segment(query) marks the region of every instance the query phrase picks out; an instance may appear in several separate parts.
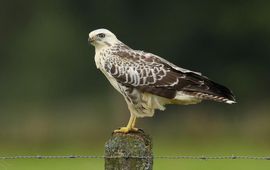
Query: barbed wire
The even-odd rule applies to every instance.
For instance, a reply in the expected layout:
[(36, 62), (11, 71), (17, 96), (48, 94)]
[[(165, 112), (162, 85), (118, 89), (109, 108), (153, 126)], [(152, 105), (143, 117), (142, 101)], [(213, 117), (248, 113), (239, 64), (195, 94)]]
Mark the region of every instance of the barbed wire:
[(121, 158), (130, 159), (169, 159), (173, 160), (180, 159), (200, 160), (237, 160), (235, 159), (241, 160), (239, 159), (246, 160), (270, 160), (270, 156), (233, 156), (235, 155), (229, 156), (180, 156), (182, 155), (174, 156), (152, 156), (154, 157), (148, 156), (112, 156), (84, 155), (19, 155), (17, 156), (0, 156), (0, 160), (19, 159), (117, 159)]

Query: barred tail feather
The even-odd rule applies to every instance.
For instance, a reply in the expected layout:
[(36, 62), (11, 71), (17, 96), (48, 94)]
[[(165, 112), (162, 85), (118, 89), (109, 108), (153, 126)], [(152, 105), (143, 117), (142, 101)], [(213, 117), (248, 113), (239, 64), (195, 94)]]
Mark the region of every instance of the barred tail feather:
[(235, 100), (235, 98), (231, 90), (224, 86), (214, 82), (205, 77), (199, 76), (200, 75), (195, 75), (191, 73), (190, 75), (189, 73), (189, 78), (195, 82), (200, 82), (201, 80), (201, 83), (196, 84), (194, 83), (182, 88), (182, 91), (197, 98), (205, 100), (211, 100), (219, 102), (222, 102), (230, 104), (236, 103)]
[(232, 104), (236, 103), (235, 100), (231, 100), (222, 96), (217, 96), (209, 94), (197, 92), (195, 92), (192, 94), (198, 98), (205, 100), (211, 100), (219, 102), (223, 102), (228, 104)]

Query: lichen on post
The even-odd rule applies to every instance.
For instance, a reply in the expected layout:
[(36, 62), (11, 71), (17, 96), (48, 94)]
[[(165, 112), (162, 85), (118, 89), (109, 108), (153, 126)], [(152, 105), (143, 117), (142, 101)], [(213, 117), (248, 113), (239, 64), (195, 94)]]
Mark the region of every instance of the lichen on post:
[(123, 133), (113, 133), (111, 138), (106, 142), (105, 147), (105, 170), (152, 170), (153, 164), (152, 142), (150, 136), (145, 134), (142, 130), (137, 132)]

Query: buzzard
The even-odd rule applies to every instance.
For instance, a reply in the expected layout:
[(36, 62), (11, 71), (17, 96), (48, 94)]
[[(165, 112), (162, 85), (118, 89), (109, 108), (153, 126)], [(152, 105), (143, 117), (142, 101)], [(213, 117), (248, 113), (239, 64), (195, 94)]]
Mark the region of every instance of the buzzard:
[(234, 96), (230, 90), (224, 86), (210, 80), (205, 76), (200, 73), (179, 67), (168, 61), (154, 54), (138, 50), (134, 50), (123, 43), (111, 32), (106, 29), (98, 29), (89, 33), (88, 42), (95, 47), (95, 62), (97, 67), (104, 74), (115, 89), (122, 94), (126, 102), (131, 115), (128, 123), (126, 127), (122, 127), (114, 131), (115, 132), (127, 133), (131, 131), (136, 131), (139, 129), (135, 127), (136, 118), (141, 117), (150, 117), (154, 115), (155, 109), (164, 110), (166, 104), (178, 104), (182, 105), (195, 104), (200, 102), (203, 100), (210, 100), (232, 104), (236, 102)]

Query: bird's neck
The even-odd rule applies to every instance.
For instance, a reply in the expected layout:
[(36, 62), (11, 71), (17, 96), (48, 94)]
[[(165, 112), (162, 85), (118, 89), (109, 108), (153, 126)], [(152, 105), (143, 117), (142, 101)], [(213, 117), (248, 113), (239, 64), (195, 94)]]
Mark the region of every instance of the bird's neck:
[(98, 69), (102, 69), (103, 67), (105, 58), (104, 58), (105, 56), (105, 52), (111, 47), (109, 46), (95, 46), (95, 62)]
[(95, 47), (95, 51), (96, 53), (100, 53), (100, 52), (109, 48), (108, 46), (104, 45), (96, 45)]

